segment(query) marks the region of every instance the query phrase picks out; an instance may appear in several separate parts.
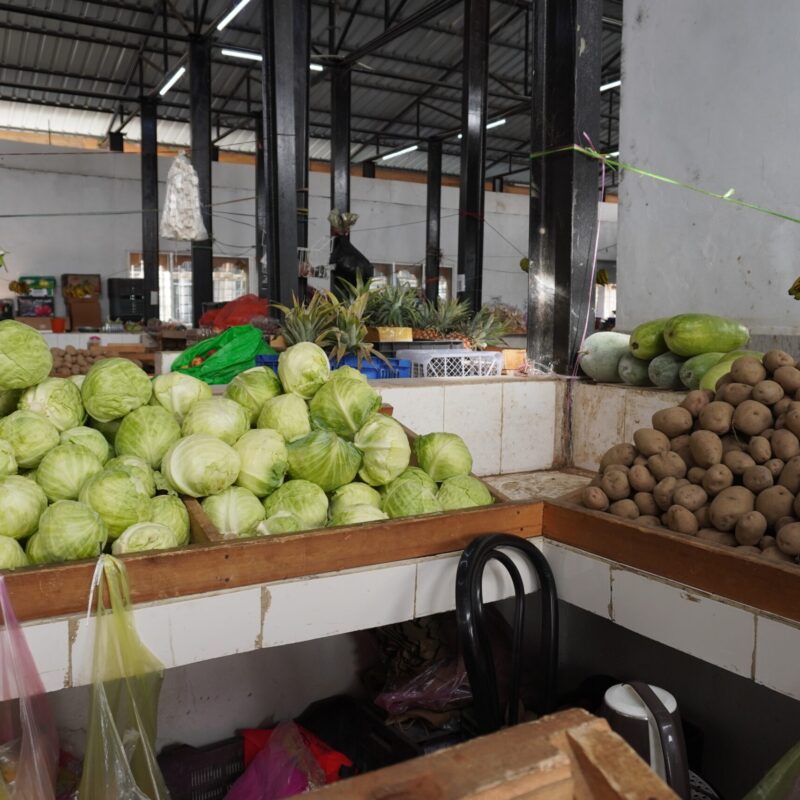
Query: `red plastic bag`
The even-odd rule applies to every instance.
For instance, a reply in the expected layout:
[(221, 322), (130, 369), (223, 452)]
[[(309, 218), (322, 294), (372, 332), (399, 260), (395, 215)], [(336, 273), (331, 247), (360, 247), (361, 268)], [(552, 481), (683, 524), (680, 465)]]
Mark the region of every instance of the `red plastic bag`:
[(4, 623), (0, 633), (0, 725), (0, 798), (8, 797), (14, 800), (54, 800), (59, 753), (58, 737), (43, 685), (23, 632), (17, 620), (11, 604), (4, 578), (0, 575), (0, 609)]
[(224, 331), (231, 327), (249, 324), (254, 317), (266, 316), (269, 308), (268, 300), (252, 294), (248, 294), (227, 303), (222, 308), (209, 310), (199, 320), (200, 327), (211, 327), (219, 331)]

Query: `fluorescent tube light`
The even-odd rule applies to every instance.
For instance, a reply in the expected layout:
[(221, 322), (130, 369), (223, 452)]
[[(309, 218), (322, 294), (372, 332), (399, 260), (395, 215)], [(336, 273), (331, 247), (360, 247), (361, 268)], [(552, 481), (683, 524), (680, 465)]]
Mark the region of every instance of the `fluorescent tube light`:
[(311, 71), (320, 72), (324, 71), (324, 67), (322, 65), (314, 63), (310, 63), (309, 68)]
[(490, 129), (501, 126), (507, 123), (504, 117), (503, 119), (497, 120), (489, 123), (485, 126), (487, 130)]
[(181, 66), (167, 81), (159, 91), (159, 96), (164, 96), (181, 78), (186, 72), (186, 66)]
[(381, 160), (388, 160), (399, 156), (405, 154), (418, 150), (418, 145), (413, 145), (400, 150), (381, 156)]
[(217, 28), (220, 31), (226, 28), (230, 23), (242, 10), (251, 0), (240, 0), (224, 18), (218, 23)]
[(600, 90), (601, 93), (621, 86), (621, 80), (617, 80), (601, 85)]
[(222, 55), (231, 57), (260, 62), (264, 59), (261, 54), (256, 52), (236, 49), (222, 48), (221, 53)]

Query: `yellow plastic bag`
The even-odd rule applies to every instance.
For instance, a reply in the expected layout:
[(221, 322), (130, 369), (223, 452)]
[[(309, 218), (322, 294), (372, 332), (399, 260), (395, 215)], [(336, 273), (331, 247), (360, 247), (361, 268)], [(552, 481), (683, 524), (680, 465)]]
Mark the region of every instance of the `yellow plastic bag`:
[[(92, 666), (93, 688), (85, 757), (79, 797), (83, 800), (168, 800), (169, 795), (156, 760), (155, 747), (158, 703), (164, 667), (143, 644), (135, 628), (124, 564), (111, 556), (100, 555), (91, 590), (96, 600), (96, 619)], [(108, 608), (104, 594), (107, 586)]]

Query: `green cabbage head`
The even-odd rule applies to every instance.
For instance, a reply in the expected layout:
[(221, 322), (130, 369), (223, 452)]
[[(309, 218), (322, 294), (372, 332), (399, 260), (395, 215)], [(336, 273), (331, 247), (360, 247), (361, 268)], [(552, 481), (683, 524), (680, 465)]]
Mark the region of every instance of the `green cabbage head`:
[(100, 422), (108, 422), (122, 417), (149, 402), (152, 392), (150, 380), (146, 373), (129, 360), (122, 358), (110, 358), (95, 362), (90, 369), (81, 387), (81, 394), (84, 406), (89, 415)]
[(0, 439), (0, 479), (17, 473), (18, 469), (13, 447), (6, 440)]
[(285, 511), (278, 511), (258, 525), (255, 532), (257, 536), (276, 535), (297, 532), (303, 530), (303, 524), (295, 515)]
[(162, 462), (162, 473), (174, 490), (181, 494), (197, 497), (204, 497), (222, 492), (236, 481), (241, 467), (240, 457), (236, 450), (217, 437), (202, 433), (191, 435), (177, 441), (166, 454)]
[(109, 538), (114, 539), (130, 526), (148, 520), (150, 516), (150, 497), (136, 478), (123, 468), (107, 468), (86, 482), (80, 491), (79, 500), (98, 513), (107, 527)]
[(176, 495), (158, 495), (150, 501), (150, 511), (149, 518), (151, 522), (164, 525), (176, 534), (179, 547), (189, 543), (190, 537), (190, 519), (185, 505)]
[(315, 427), (331, 431), (344, 438), (351, 439), (373, 413), (380, 407), (381, 399), (377, 392), (364, 381), (340, 379), (327, 382), (316, 392), (309, 405), (312, 423)]
[(85, 380), (86, 376), (85, 374), (78, 374), (69, 376), (68, 380), (75, 384), (80, 390)]
[(415, 452), (419, 465), (434, 481), (439, 482), (458, 475), (468, 475), (472, 469), (472, 458), (468, 448), (461, 437), (455, 434), (449, 433), (435, 432), (418, 437), (415, 442)]
[(280, 354), (278, 366), (278, 375), (285, 391), (294, 393), (307, 400), (312, 398), (321, 386), (327, 382), (330, 376), (330, 363), (324, 350), (317, 345), (310, 342), (301, 342), (290, 347)]
[(38, 533), (34, 533), (27, 541), (25, 547), (25, 553), (30, 565), (37, 565), (47, 563), (47, 558), (41, 546)]
[(383, 511), (391, 518), (395, 518), (441, 512), (442, 508), (437, 496), (437, 487), (430, 477), (415, 468), (409, 468), (385, 488), (383, 499)]
[(263, 429), (272, 429), (280, 433), (286, 442), (291, 442), (303, 437), (311, 431), (309, 412), (307, 403), (300, 396), (293, 394), (285, 394), (266, 401), (257, 420), (257, 427)]
[(403, 473), (409, 465), (411, 450), (406, 432), (397, 421), (383, 414), (374, 414), (355, 435), (354, 444), (362, 453), (362, 465), (358, 474), (364, 482), (375, 486), (386, 485)]
[(102, 552), (108, 538), (106, 527), (101, 517), (90, 507), (82, 503), (69, 500), (60, 500), (48, 507), (41, 516), (37, 534), (38, 546), (45, 561), (50, 563), (88, 558), (96, 558)]
[(241, 373), (234, 378), (225, 390), (224, 396), (238, 403), (247, 411), (250, 425), (254, 425), (266, 401), (281, 394), (282, 390), (279, 380), (273, 371), (267, 367), (258, 366)]
[(340, 487), (332, 494), (330, 501), (330, 514), (333, 516), (344, 509), (356, 505), (371, 505), (377, 509), (381, 509), (382, 499), (380, 493), (371, 486), (360, 482), (353, 482)]
[(439, 501), (445, 511), (488, 505), (493, 503), (492, 495), (486, 485), (476, 478), (468, 475), (460, 475), (449, 478), (442, 482), (437, 495)]
[(7, 537), (0, 537), (0, 570), (12, 570), (27, 566), (29, 565), (29, 561), (24, 551), (19, 542), (14, 539)]
[(350, 366), (344, 365), (332, 370), (330, 380), (345, 380), (349, 379), (358, 380), (367, 383), (367, 376)]
[(306, 436), (289, 444), (288, 451), (289, 474), (294, 478), (306, 480), (315, 483), (326, 492), (330, 492), (345, 484), (353, 481), (361, 464), (361, 454), (355, 446), (329, 431), (315, 430)]
[(207, 497), (202, 501), (203, 509), (217, 529), (224, 537), (247, 537), (255, 535), (258, 524), (264, 520), (266, 515), (264, 507), (259, 499), (249, 490), (237, 486), (233, 486), (218, 494)]
[(358, 504), (341, 509), (332, 515), (329, 525), (331, 527), (335, 526), (359, 524), (369, 522), (385, 520), (389, 518), (384, 512), (370, 504)]
[(134, 410), (122, 420), (115, 438), (115, 449), (118, 455), (131, 455), (142, 459), (153, 469), (158, 469), (165, 453), (181, 436), (181, 429), (173, 415), (160, 406), (147, 405)]
[(59, 442), (59, 431), (50, 421), (34, 412), (20, 410), (0, 419), (0, 439), (6, 440), (13, 448), (18, 467), (22, 469), (33, 469), (37, 467), (46, 453), (55, 447)]
[(255, 429), (247, 432), (233, 445), (241, 460), (241, 467), (236, 484), (263, 498), (279, 487), (283, 481), (288, 465), (288, 453), (283, 437), (276, 431), (269, 429)]
[(24, 389), (42, 382), (52, 370), (53, 359), (45, 339), (30, 326), (11, 320), (0, 321), (0, 389)]
[(176, 372), (154, 377), (152, 385), (154, 402), (159, 404), (176, 418), (181, 424), (189, 410), (198, 400), (212, 398), (212, 391), (210, 386), (204, 382), (194, 377)]
[(112, 554), (116, 556), (131, 553), (171, 549), (179, 546), (177, 534), (165, 525), (154, 522), (143, 522), (127, 528), (112, 544)]
[(103, 470), (103, 466), (97, 457), (89, 449), (77, 444), (60, 444), (44, 456), (36, 472), (36, 479), (51, 502), (59, 500), (76, 500), (84, 484), (91, 478)]
[(152, 497), (156, 494), (155, 477), (154, 472), (144, 460), (138, 457), (129, 455), (118, 456), (108, 461), (105, 466), (108, 469), (121, 469), (132, 477), (140, 493), (145, 493), (148, 497)]
[(213, 397), (195, 403), (185, 417), (182, 427), (182, 436), (189, 436), (195, 434), (208, 434), (217, 437), (229, 445), (233, 445), (250, 427), (249, 416), (243, 407), (232, 400), (222, 397)]
[(61, 444), (75, 444), (80, 445), (89, 450), (104, 464), (110, 459), (110, 448), (107, 440), (98, 430), (84, 426), (80, 426), (63, 431), (60, 436), (60, 440)]
[(112, 420), (108, 422), (101, 422), (90, 417), (87, 421), (87, 425), (101, 433), (112, 447), (114, 446), (115, 438), (122, 421), (122, 418)]
[(19, 409), (35, 412), (46, 418), (55, 425), (59, 432), (82, 425), (86, 418), (86, 413), (83, 407), (80, 390), (74, 383), (66, 378), (48, 378), (41, 383), (26, 390), (21, 396), (19, 403)]
[(32, 480), (18, 475), (12, 475), (0, 480), (0, 536), (18, 539), (24, 538), (34, 533), (37, 529), (40, 517), (46, 508), (48, 503), (46, 495), (40, 486)]
[(328, 499), (324, 491), (318, 486), (306, 480), (290, 480), (285, 483), (263, 501), (267, 519), (280, 512), (286, 512), (297, 518), (301, 526), (301, 530), (311, 529), (324, 527), (327, 519), (328, 509)]
[(4, 389), (0, 389), (0, 418), (8, 415), (18, 409), (18, 405), (21, 394), (21, 390)]

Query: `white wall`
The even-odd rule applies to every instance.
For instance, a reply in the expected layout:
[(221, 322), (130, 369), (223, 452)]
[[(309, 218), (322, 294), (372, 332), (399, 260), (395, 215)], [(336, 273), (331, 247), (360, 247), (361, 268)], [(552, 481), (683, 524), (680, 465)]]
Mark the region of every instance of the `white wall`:
[[(796, 0), (774, 0), (765, 6), (748, 0), (642, 0), (626, 9), (623, 34), (621, 158), (640, 167), (722, 193), (733, 187), (738, 198), (797, 216), (796, 132), (800, 127), (800, 106), (796, 101), (796, 60), (799, 17)], [(701, 311), (737, 317), (761, 334), (797, 332), (799, 305), (786, 292), (800, 272), (800, 225), (766, 216), (633, 174), (622, 175), (618, 270), (618, 327), (627, 329), (647, 319), (688, 311)]]

